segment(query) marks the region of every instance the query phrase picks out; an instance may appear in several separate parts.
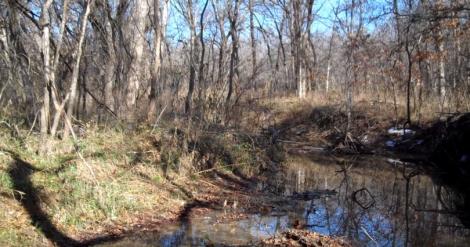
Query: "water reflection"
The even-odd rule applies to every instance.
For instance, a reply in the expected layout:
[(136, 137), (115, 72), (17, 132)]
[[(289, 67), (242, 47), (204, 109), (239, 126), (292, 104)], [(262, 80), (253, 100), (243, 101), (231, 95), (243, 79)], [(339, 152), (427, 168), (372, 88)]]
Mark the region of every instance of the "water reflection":
[[(330, 235), (346, 236), (364, 245), (395, 246), (432, 246), (437, 245), (464, 246), (468, 245), (469, 233), (454, 214), (456, 210), (454, 204), (456, 197), (461, 200), (453, 191), (446, 187), (435, 183), (431, 177), (420, 172), (414, 167), (395, 166), (389, 163), (386, 159), (366, 157), (354, 159), (345, 159), (316, 157), (311, 159), (301, 158), (292, 159), (284, 174), (277, 177), (277, 190), (287, 195), (311, 190), (337, 190), (337, 196), (317, 199), (312, 201), (316, 209), (314, 215), (305, 211), (306, 224), (311, 230)], [(357, 196), (358, 192), (364, 196)]]
[(239, 221), (227, 223), (215, 223), (223, 212), (217, 212), (204, 218), (190, 220), (187, 225), (176, 226), (167, 233), (156, 236), (137, 236), (115, 244), (125, 246), (126, 242), (143, 246), (207, 246), (242, 245), (253, 244), (262, 239), (273, 235), (277, 232), (293, 227), (306, 229), (328, 235), (345, 236), (360, 246), (467, 246), (470, 241), (470, 231), (463, 226), (456, 215), (457, 211), (454, 202), (465, 199), (447, 187), (433, 181), (432, 177), (411, 167), (399, 166), (389, 163), (385, 158), (369, 157), (341, 159), (339, 158), (314, 156), (316, 157), (296, 157), (290, 159), (284, 171), (277, 174), (259, 187), (287, 198), (285, 205), (275, 205), (276, 210), (267, 215), (256, 214)]

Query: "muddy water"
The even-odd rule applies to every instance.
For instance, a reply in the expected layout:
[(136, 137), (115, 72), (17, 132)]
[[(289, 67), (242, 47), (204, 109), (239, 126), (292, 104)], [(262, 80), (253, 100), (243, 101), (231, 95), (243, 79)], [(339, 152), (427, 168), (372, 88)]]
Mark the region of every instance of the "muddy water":
[(273, 235), (277, 232), (295, 227), (306, 229), (328, 235), (345, 237), (358, 246), (470, 246), (470, 231), (461, 223), (462, 215), (457, 204), (465, 199), (441, 182), (437, 177), (414, 167), (395, 163), (385, 157), (339, 158), (314, 155), (310, 156), (290, 158), (286, 167), (283, 171), (269, 177), (268, 181), (258, 184), (258, 189), (277, 195), (281, 200), (272, 203), (268, 212), (249, 214), (247, 218), (226, 223), (220, 223), (219, 219), (223, 218), (226, 212), (214, 212), (203, 217), (190, 219), (187, 223), (167, 226), (166, 231), (158, 234), (144, 233), (110, 244), (114, 246), (213, 246), (255, 245), (262, 239)]

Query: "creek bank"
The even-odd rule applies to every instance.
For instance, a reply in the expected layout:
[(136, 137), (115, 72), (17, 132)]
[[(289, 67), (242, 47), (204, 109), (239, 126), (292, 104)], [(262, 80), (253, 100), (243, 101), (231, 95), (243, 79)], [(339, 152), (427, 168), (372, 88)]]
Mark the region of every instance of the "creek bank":
[[(252, 187), (260, 170), (274, 170), (274, 163), (267, 158), (264, 149), (255, 146), (247, 135), (231, 132), (203, 133), (196, 137), (188, 137), (183, 127), (165, 126), (163, 122), (160, 128), (152, 130), (142, 126), (132, 132), (89, 125), (79, 143), (74, 143), (70, 140), (50, 140), (50, 153), (45, 155), (35, 152), (42, 145), (40, 135), (30, 134), (28, 129), (19, 129), (13, 136), (8, 129), (0, 129), (0, 183), (0, 242), (1, 246), (64, 246), (63, 239), (71, 239), (70, 245), (84, 246), (112, 241), (137, 232), (162, 230), (168, 223), (183, 222), (192, 215), (205, 214), (208, 210), (224, 208), (224, 204), (237, 208), (247, 207), (256, 208), (257, 202), (250, 198), (262, 198), (261, 194)], [(51, 236), (58, 234), (64, 237), (59, 240)]]
[[(206, 210), (200, 215), (190, 216), (181, 224), (164, 227), (163, 232), (155, 233), (149, 232), (130, 236), (124, 241), (109, 246), (127, 246), (132, 243), (137, 246), (145, 246), (146, 242), (164, 246), (259, 246), (264, 239), (277, 235), (281, 239), (285, 232), (296, 230), (303, 230), (328, 238), (322, 240), (342, 240), (355, 246), (376, 245), (385, 246), (393, 242), (400, 243), (408, 242), (410, 246), (445, 245), (449, 239), (454, 239), (455, 246), (465, 246), (470, 238), (470, 231), (463, 227), (458, 217), (453, 210), (453, 191), (437, 181), (424, 171), (415, 172), (415, 167), (401, 164), (392, 165), (387, 158), (369, 155), (356, 157), (349, 156), (341, 158), (333, 156), (316, 154), (301, 156), (288, 156), (282, 171), (269, 176), (256, 187), (259, 192), (250, 197), (255, 207), (247, 209), (243, 203), (238, 203), (237, 210), (233, 210), (233, 202), (229, 200), (218, 208)], [(299, 244), (295, 236), (276, 243)], [(437, 203), (441, 203), (446, 207), (436, 211)], [(314, 247), (316, 238), (311, 238)]]
[(320, 152), (335, 154), (372, 154), (405, 157), (409, 156), (415, 159), (429, 161), (440, 164), (451, 163), (461, 168), (461, 173), (470, 173), (465, 167), (469, 167), (470, 157), (470, 140), (469, 136), (470, 126), (470, 113), (462, 113), (448, 114), (446, 118), (436, 119), (429, 119), (417, 125), (408, 126), (404, 130), (400, 123), (405, 122), (404, 119), (394, 119), (392, 114), (381, 106), (374, 106), (364, 102), (358, 102), (352, 113), (351, 125), (347, 131), (348, 121), (347, 116), (340, 105), (328, 105), (318, 106), (302, 105), (301, 109), (293, 113), (278, 113), (275, 123), (264, 128), (264, 134), (270, 136), (273, 143), (279, 143), (288, 153), (301, 154)]
[(342, 111), (340, 106), (307, 106), (293, 114), (288, 114), (278, 119), (277, 123), (265, 128), (265, 133), (278, 143), (281, 148), (293, 155), (305, 155), (323, 153), (335, 155), (351, 155), (366, 154), (381, 155), (392, 157), (392, 164), (410, 164), (418, 170), (425, 170), (436, 175), (432, 176), (440, 183), (453, 188), (458, 195), (456, 196), (460, 202), (456, 203), (456, 208), (446, 210), (455, 212), (466, 226), (470, 228), (470, 113), (461, 113), (449, 114), (444, 118), (425, 121), (418, 126), (411, 126), (405, 130), (388, 114), (379, 107), (373, 107), (359, 102), (353, 113), (352, 125), (348, 135), (344, 135), (347, 124), (347, 115)]
[[(273, 193), (256, 188), (256, 182), (271, 180), (273, 175), (285, 164), (285, 152), (308, 154), (319, 150), (342, 153), (340, 144), (345, 137), (340, 134), (346, 118), (334, 108), (314, 111), (266, 128), (264, 133), (257, 135), (242, 131), (228, 130), (206, 133), (190, 138), (181, 128), (161, 127), (151, 136), (145, 128), (129, 133), (112, 130), (105, 131), (91, 127), (87, 129), (87, 133), (79, 143), (80, 151), (87, 162), (93, 166), (95, 179), (74, 151), (64, 150), (64, 141), (54, 143), (52, 157), (44, 157), (32, 151), (40, 144), (39, 136), (27, 136), (28, 130), (20, 131), (21, 143), (5, 132), (0, 133), (4, 141), (2, 148), (15, 151), (23, 160), (34, 168), (31, 175), (26, 176), (30, 181), (12, 181), (22, 176), (10, 176), (9, 171), (12, 161), (5, 152), (0, 152), (0, 194), (5, 200), (0, 201), (0, 206), (6, 209), (0, 220), (0, 243), (21, 243), (32, 246), (50, 246), (51, 241), (39, 233), (29, 222), (34, 215), (29, 215), (17, 198), (21, 198), (24, 189), (19, 188), (25, 183), (38, 192), (38, 200), (32, 200), (51, 224), (64, 234), (85, 245), (110, 242), (140, 232), (159, 232), (167, 224), (186, 221), (194, 215), (206, 215), (212, 210), (230, 209), (223, 221), (231, 221), (246, 217), (246, 213), (268, 213), (275, 210), (276, 202), (269, 201)], [(355, 114), (358, 125), (352, 132), (355, 137), (350, 140), (362, 140), (373, 153), (392, 152), (380, 146), (387, 134), (382, 134), (391, 124), (387, 117)], [(302, 194), (297, 196), (316, 198), (316, 195)], [(12, 230), (11, 225), (19, 226)]]

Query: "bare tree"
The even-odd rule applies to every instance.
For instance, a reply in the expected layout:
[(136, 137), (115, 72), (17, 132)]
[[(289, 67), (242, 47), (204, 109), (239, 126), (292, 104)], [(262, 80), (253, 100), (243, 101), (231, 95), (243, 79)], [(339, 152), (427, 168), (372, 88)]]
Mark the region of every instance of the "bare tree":
[(302, 13), (301, 6), (302, 8), (301, 0), (292, 0), (292, 14), (291, 21), (292, 25), (291, 29), (292, 43), (291, 45), (293, 61), (293, 70), (294, 84), (297, 85), (298, 95), (299, 98), (304, 98), (306, 95), (306, 86), (305, 81), (302, 77), (302, 69), (301, 65), (302, 61), (301, 53), (303, 49), (302, 40)]
[[(407, 125), (414, 121), (414, 113), (420, 120), (425, 108), (438, 107), (440, 112), (465, 111), (470, 107), (467, 95), (470, 90), (470, 78), (465, 67), (469, 62), (470, 40), (468, 1), (419, 0), (395, 0), (384, 2), (353, 0), (342, 0), (332, 4), (335, 11), (321, 19), (315, 0), (261, 1), (247, 0), (211, 1), (178, 0), (173, 3), (168, 0), (139, 0), (95, 1), (96, 7), (89, 11), (89, 21), (84, 20), (89, 1), (51, 0), (33, 1), (11, 0), (0, 3), (0, 105), (3, 111), (13, 111), (36, 129), (34, 118), (38, 117), (38, 131), (44, 136), (60, 136), (62, 127), (88, 120), (102, 121), (104, 111), (124, 121), (155, 120), (158, 106), (167, 104), (171, 97), (170, 111), (185, 113), (189, 118), (203, 122), (209, 119), (220, 124), (220, 116), (225, 115), (227, 121), (239, 108), (234, 104), (266, 96), (266, 90), (270, 97), (285, 96), (307, 97), (307, 92), (322, 88), (327, 92), (343, 92), (341, 99), (345, 106), (349, 124), (346, 132), (350, 132), (355, 97), (370, 96), (376, 103), (393, 98), (396, 123), (404, 117)], [(400, 117), (400, 108), (403, 104), (405, 111)], [(70, 133), (67, 126), (64, 130), (65, 137)], [(166, 25), (173, 27), (166, 32)]]
[(49, 129), (50, 107), (50, 82), (51, 78), (50, 69), (50, 21), (49, 10), (53, 0), (46, 0), (42, 6), (40, 19), (39, 21), (42, 34), (41, 43), (41, 49), (43, 61), (43, 69), (44, 85), (43, 89), (41, 115), (40, 119), (41, 133), (44, 137), (47, 135)]
[(332, 31), (329, 42), (328, 41), (328, 46), (327, 63), (327, 67), (325, 85), (325, 90), (327, 94), (329, 92), (330, 84), (330, 78), (331, 66), (332, 54), (332, 50), (335, 32), (333, 28)]
[(162, 43), (162, 39), (164, 39), (164, 31), (166, 26), (167, 20), (167, 15), (169, 0), (164, 0), (162, 7), (160, 4), (160, 0), (154, 0), (154, 6), (153, 4), (154, 11), (153, 21), (154, 35), (154, 57), (152, 73), (151, 84), (151, 88), (149, 97), (150, 101), (149, 104), (150, 104), (148, 112), (148, 119), (155, 117), (156, 113), (157, 95), (157, 91), (158, 83), (160, 75), (160, 70), (162, 61), (161, 55)]
[[(186, 5), (186, 10), (182, 7), (186, 20), (189, 25), (190, 31), (190, 48), (189, 46), (190, 51), (189, 55), (190, 59), (189, 64), (189, 72), (188, 91), (185, 102), (185, 112), (187, 115), (191, 115), (192, 101), (193, 94), (195, 86), (196, 73), (198, 44), (196, 32), (196, 23), (194, 9), (193, 0), (187, 0)], [(179, 4), (182, 5), (184, 4)]]
[[(200, 55), (198, 72), (199, 96), (198, 95), (199, 101), (201, 101), (205, 100), (203, 99), (205, 95), (204, 91), (206, 90), (206, 83), (203, 81), (205, 80), (204, 75), (204, 62), (205, 52), (206, 46), (204, 40), (204, 15), (206, 11), (209, 1), (210, 0), (206, 0), (200, 15), (199, 26), (200, 24), (199, 36), (199, 40), (201, 48)], [(201, 102), (200, 107), (204, 108), (202, 102)]]
[(135, 118), (135, 111), (134, 113), (137, 98), (143, 76), (144, 63), (144, 59), (143, 55), (146, 43), (146, 31), (148, 14), (149, 10), (149, 6), (147, 0), (135, 0), (133, 12), (133, 19), (134, 31), (132, 35), (132, 64), (131, 64), (128, 78), (126, 98), (127, 110), (126, 114), (129, 120)]
[(76, 98), (78, 78), (81, 58), (82, 55), (83, 45), (85, 38), (87, 26), (88, 17), (90, 13), (94, 0), (87, 0), (85, 10), (82, 16), (80, 28), (79, 39), (76, 50), (74, 56), (75, 63), (74, 63), (69, 93), (70, 97), (68, 102), (68, 106), (65, 121), (66, 123), (64, 129), (64, 138), (66, 138), (72, 128), (71, 124), (70, 119), (72, 119), (72, 115), (75, 103)]
[(113, 90), (115, 85), (116, 75), (116, 59), (117, 61), (116, 53), (114, 45), (115, 45), (115, 40), (113, 32), (112, 22), (113, 20), (112, 18), (111, 7), (108, 1), (103, 5), (104, 9), (103, 14), (105, 14), (105, 22), (104, 26), (106, 49), (107, 57), (108, 59), (106, 63), (105, 74), (104, 99), (106, 106), (110, 108), (111, 112), (115, 110), (115, 102), (113, 94)]
[(252, 58), (252, 69), (251, 80), (253, 81), (253, 85), (256, 90), (256, 69), (257, 65), (256, 44), (255, 30), (254, 21), (254, 10), (253, 1), (255, 0), (248, 0), (248, 6), (250, 27), (251, 50)]
[(238, 28), (238, 20), (240, 4), (240, 0), (234, 0), (234, 2), (230, 4), (229, 18), (230, 24), (230, 34), (232, 42), (232, 47), (230, 59), (229, 75), (228, 84), (228, 91), (226, 101), (226, 107), (229, 107), (230, 102), (233, 92), (235, 85), (239, 79), (238, 61), (239, 57), (238, 56), (239, 40), (237, 26)]

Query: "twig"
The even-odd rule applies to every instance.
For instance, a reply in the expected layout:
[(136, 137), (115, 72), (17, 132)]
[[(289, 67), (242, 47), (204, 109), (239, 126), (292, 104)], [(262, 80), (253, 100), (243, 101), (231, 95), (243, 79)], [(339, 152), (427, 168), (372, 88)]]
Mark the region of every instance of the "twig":
[(33, 129), (34, 129), (38, 114), (39, 114), (39, 111), (37, 111), (34, 118), (32, 125), (27, 135), (28, 136), (32, 133)]
[(278, 139), (279, 142), (288, 143), (303, 145), (308, 145), (312, 143), (306, 142), (301, 142), (288, 140)]
[(100, 106), (102, 107), (112, 115), (113, 117), (118, 118), (117, 114), (108, 106), (104, 103), (103, 103), (97, 99), (97, 97), (92, 94), (86, 87), (85, 89), (86, 93), (90, 95), (95, 102)]
[(158, 124), (158, 123), (164, 112), (167, 107), (168, 104), (166, 104), (161, 111), (154, 124), (152, 130), (150, 134), (153, 134)]
[[(75, 145), (75, 150), (78, 155), (90, 172), (94, 180), (95, 184), (99, 184), (93, 171), (91, 167), (88, 163), (84, 158), (81, 153), (78, 147), (76, 146)], [(78, 138), (77, 138), (72, 126), (70, 119), (67, 115), (68, 114), (64, 114), (65, 116), (65, 118), (66, 124), (70, 131), (73, 138), (76, 143), (78, 142)]]
[(199, 180), (202, 182), (217, 188), (220, 188), (221, 190), (225, 190), (223, 189), (218, 186), (204, 180)]
[(377, 246), (379, 245), (372, 237), (362, 225), (361, 228), (368, 238), (374, 242)]
[(80, 158), (86, 166), (90, 172), (96, 184), (98, 184), (98, 182), (94, 173), (91, 167), (88, 163), (84, 158), (78, 148), (76, 148), (76, 152)]
[[(239, 165), (242, 165), (240, 164), (230, 164), (232, 165), (227, 165), (223, 166), (213, 167), (205, 170), (199, 171), (195, 173), (194, 173), (190, 175), (195, 175), (208, 172), (219, 169), (219, 168), (232, 167)], [(177, 178), (173, 181), (177, 181), (184, 178), (186, 178), (189, 176), (182, 176)]]

